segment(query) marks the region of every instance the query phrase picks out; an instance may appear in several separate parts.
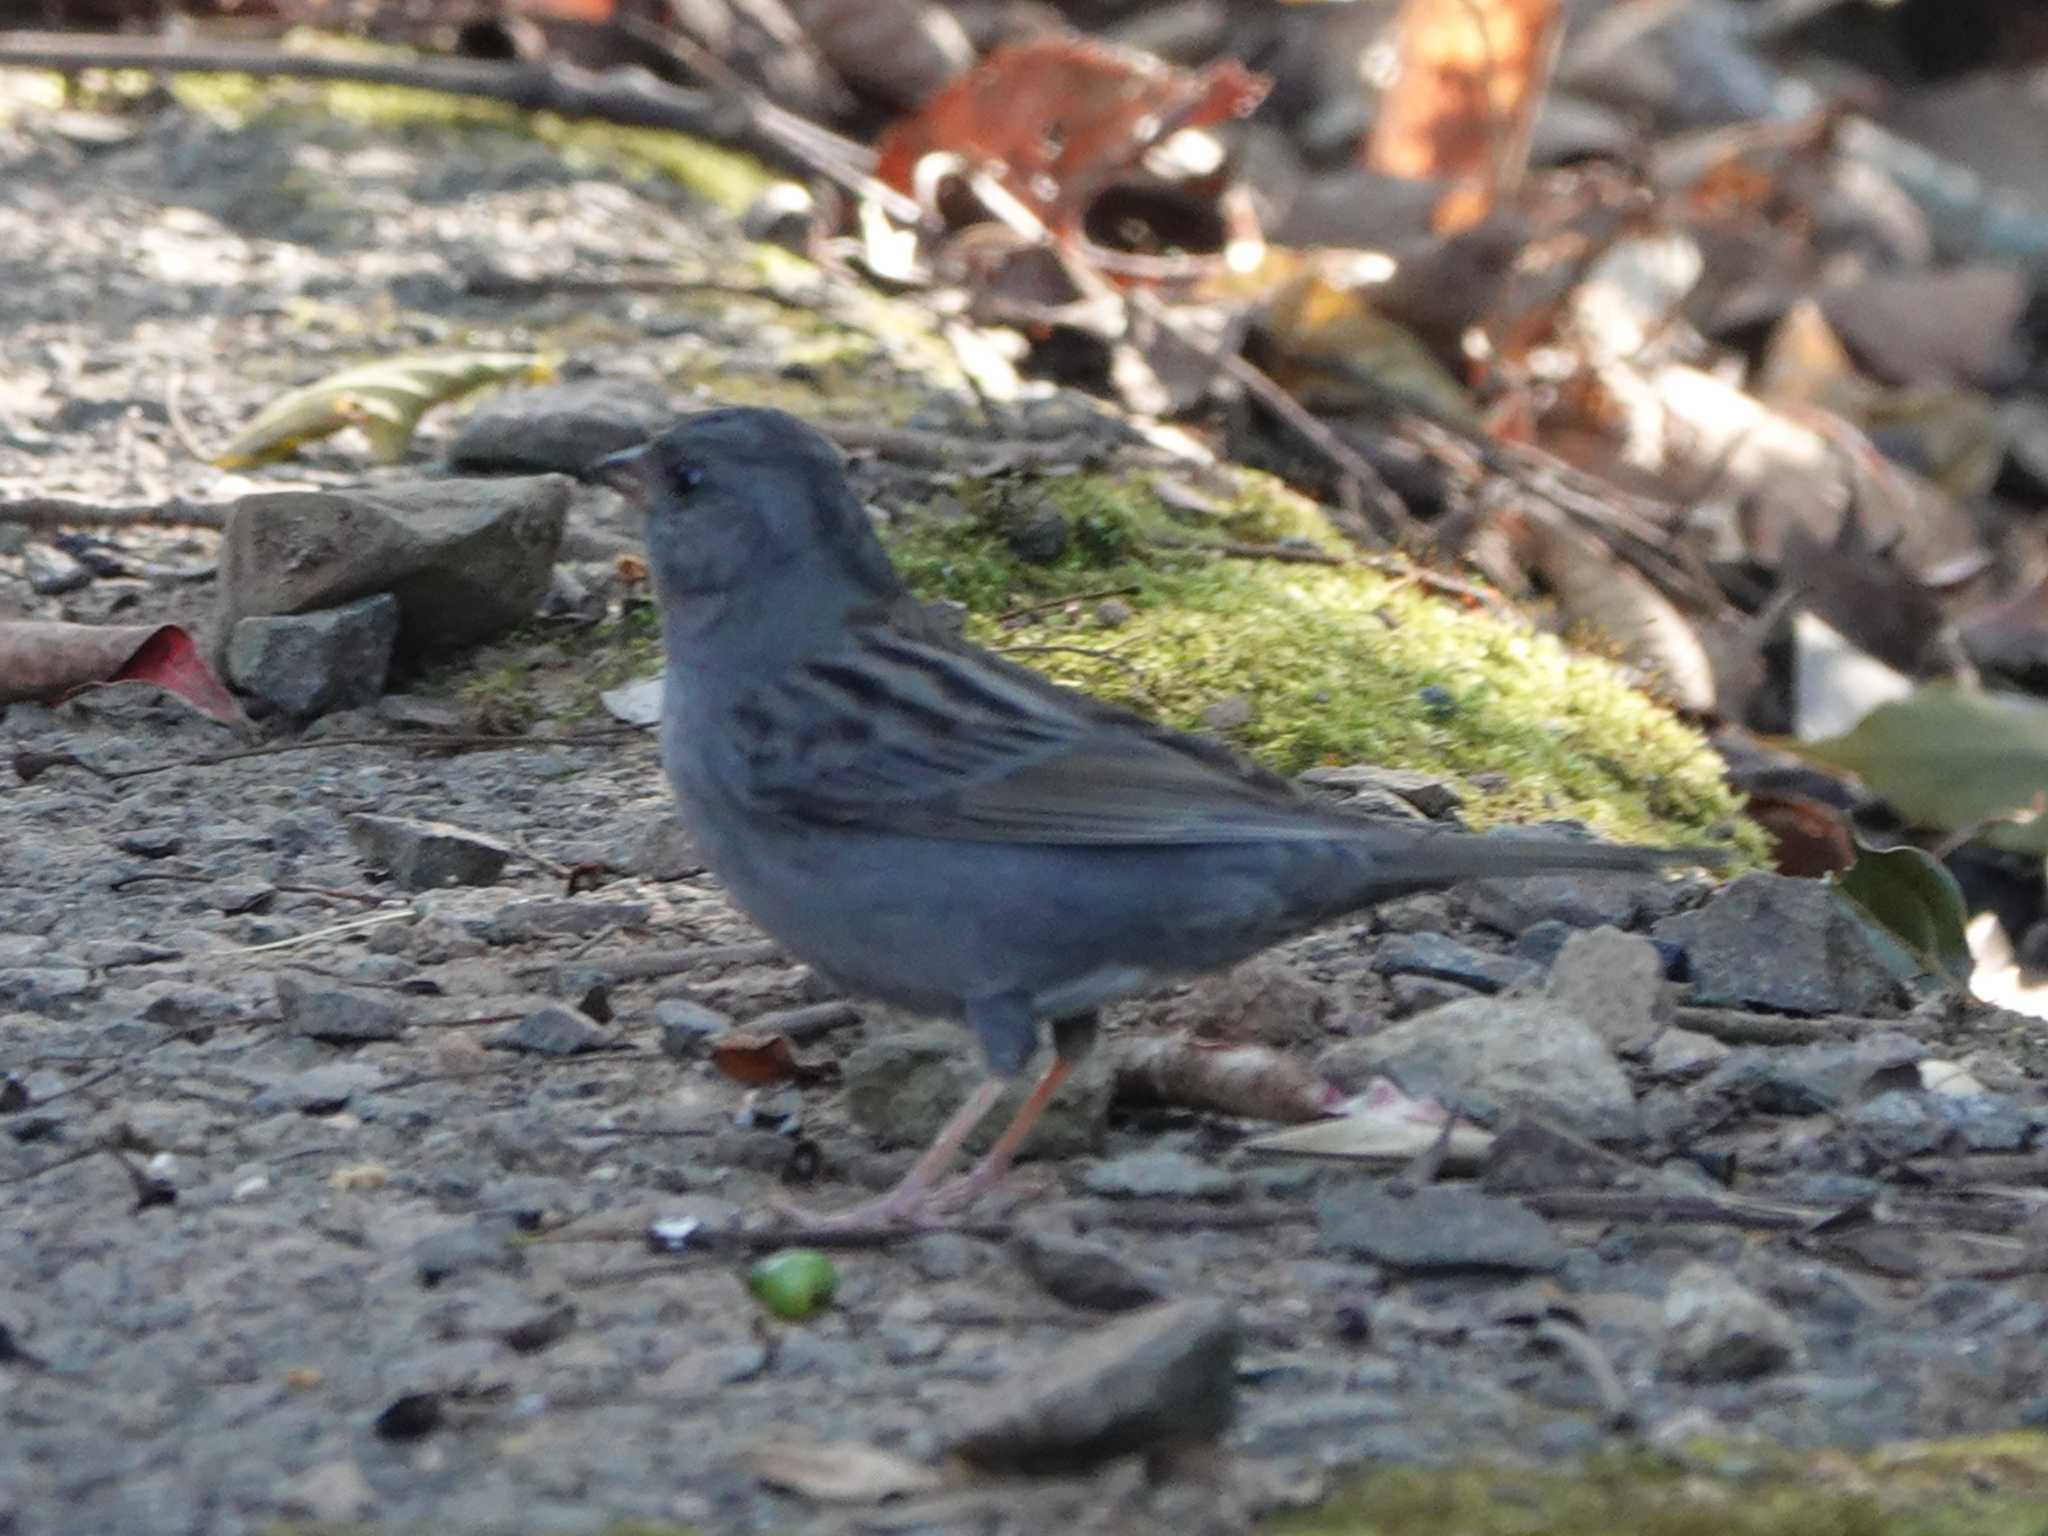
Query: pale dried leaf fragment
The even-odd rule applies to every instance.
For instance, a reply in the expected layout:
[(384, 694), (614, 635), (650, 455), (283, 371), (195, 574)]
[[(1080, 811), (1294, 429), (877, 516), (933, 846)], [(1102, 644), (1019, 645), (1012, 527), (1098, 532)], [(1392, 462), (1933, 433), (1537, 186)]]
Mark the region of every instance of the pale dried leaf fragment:
[(827, 1442), (784, 1438), (758, 1441), (744, 1452), (744, 1461), (755, 1477), (766, 1485), (821, 1502), (837, 1504), (875, 1504), (890, 1498), (937, 1491), (944, 1485), (941, 1475), (934, 1469), (872, 1445), (854, 1441)]

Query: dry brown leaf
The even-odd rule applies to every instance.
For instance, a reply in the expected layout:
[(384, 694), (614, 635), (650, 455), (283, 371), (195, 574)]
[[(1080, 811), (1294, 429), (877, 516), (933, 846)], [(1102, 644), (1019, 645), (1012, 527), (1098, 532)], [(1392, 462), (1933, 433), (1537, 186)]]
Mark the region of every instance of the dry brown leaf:
[(1529, 518), (1519, 526), (1530, 564), (1556, 595), (1562, 615), (1571, 623), (1602, 635), (1616, 650), (1651, 679), (1653, 688), (1679, 708), (1702, 713), (1711, 709), (1717, 699), (1713, 666), (1692, 625), (1646, 577), (1619, 559), (1597, 536), (1559, 521)]
[(1117, 1098), (1124, 1101), (1204, 1110), (1231, 1115), (1287, 1122), (1310, 1121), (1332, 1113), (1342, 1095), (1292, 1057), (1258, 1044), (1220, 1044), (1195, 1040), (1180, 1034), (1123, 1037), (1116, 1042), (1115, 1074)]
[(1526, 156), (1529, 128), (1549, 77), (1560, 31), (1557, 0), (1407, 0), (1396, 21), (1397, 77), (1380, 101), (1378, 118), (1361, 156), (1367, 168), (1406, 179), (1442, 179), (1458, 184), (1438, 206), (1434, 225), (1444, 233), (1473, 226), (1486, 216), (1499, 193), (1519, 180)]
[(55, 700), (89, 686), (122, 682), (143, 682), (162, 687), (211, 718), (234, 727), (248, 724), (245, 714), (184, 629), (174, 625), (98, 626), (59, 622), (0, 621), (0, 704), (32, 700)]

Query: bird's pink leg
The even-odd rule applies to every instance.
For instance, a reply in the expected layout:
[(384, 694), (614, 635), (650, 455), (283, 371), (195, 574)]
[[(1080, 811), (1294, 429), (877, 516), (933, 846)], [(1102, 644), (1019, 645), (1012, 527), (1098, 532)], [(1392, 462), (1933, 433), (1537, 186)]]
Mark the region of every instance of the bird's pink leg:
[(796, 1220), (821, 1229), (840, 1228), (911, 1221), (918, 1216), (937, 1179), (952, 1165), (961, 1147), (1002, 1096), (1007, 1085), (999, 1078), (991, 1078), (979, 1083), (900, 1182), (885, 1193), (841, 1212), (819, 1213), (788, 1206), (777, 1207)]
[(982, 1160), (967, 1174), (930, 1194), (931, 1205), (940, 1210), (964, 1207), (1001, 1181), (1018, 1151), (1062, 1083), (1073, 1070), (1073, 1061), (1058, 1055)]

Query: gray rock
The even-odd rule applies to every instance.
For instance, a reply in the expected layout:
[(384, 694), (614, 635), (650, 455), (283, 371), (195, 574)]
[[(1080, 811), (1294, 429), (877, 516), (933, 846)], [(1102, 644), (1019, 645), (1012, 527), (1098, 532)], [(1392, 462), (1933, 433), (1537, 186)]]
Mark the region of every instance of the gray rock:
[(1473, 998), (1445, 1005), (1390, 1026), (1369, 1037), (1343, 1042), (1321, 1055), (1317, 1068), (1347, 1091), (1358, 1091), (1376, 1074), (1390, 1075), (1410, 1094), (1433, 1096), (1474, 1120), (1489, 1125), (1514, 1112), (1528, 1113), (1597, 1140), (1634, 1136), (1638, 1118), (1630, 1082), (1607, 1047), (1578, 1016), (1544, 997)]
[(654, 1010), (661, 1051), (670, 1057), (681, 1060), (693, 1059), (701, 1054), (709, 1043), (733, 1028), (733, 1019), (723, 1012), (688, 999), (670, 998), (657, 1001)]
[(463, 708), (455, 702), (409, 694), (386, 694), (376, 704), (377, 718), (400, 728), (443, 733), (461, 733), (465, 728), (466, 722)]
[(313, 1115), (335, 1114), (384, 1078), (382, 1070), (369, 1062), (337, 1061), (323, 1064), (264, 1086), (251, 1102), (250, 1109), (260, 1113), (296, 1112)]
[(385, 591), (396, 597), (401, 611), (401, 645), (407, 652), (475, 643), (526, 620), (546, 592), (563, 530), (571, 483), (557, 475), (517, 479), (420, 481), (339, 491), (281, 491), (245, 496), (230, 508), (220, 549), (217, 633), (225, 637), (249, 617), (307, 613)]
[(1087, 1332), (1034, 1368), (1021, 1369), (963, 1409), (965, 1425), (951, 1437), (951, 1448), (981, 1467), (1036, 1472), (1082, 1469), (1122, 1455), (1162, 1450), (1219, 1437), (1234, 1418), (1239, 1326), (1230, 1306), (1206, 1299), (1161, 1305)]
[(1688, 1080), (1710, 1071), (1730, 1054), (1730, 1047), (1711, 1036), (1674, 1026), (1660, 1032), (1651, 1045), (1648, 1061), (1651, 1072), (1658, 1077), (1673, 1080)]
[(92, 572), (73, 556), (51, 545), (31, 542), (22, 554), (25, 573), (31, 590), (39, 595), (56, 596), (80, 590), (93, 580)]
[(624, 842), (615, 861), (630, 874), (657, 881), (677, 880), (702, 871), (705, 867), (704, 859), (678, 817), (671, 813), (656, 816)]
[(446, 822), (359, 813), (348, 818), (348, 838), (366, 859), (382, 867), (405, 889), (416, 891), (452, 886), (484, 886), (496, 882), (513, 850), (501, 841)]
[(194, 982), (174, 981), (148, 982), (130, 994), (131, 1005), (139, 998), (138, 1016), (149, 1022), (184, 1029), (207, 1025), (231, 1025), (247, 1021), (255, 1011), (250, 1003), (220, 988)]
[(353, 1527), (374, 1514), (378, 1506), (377, 1497), (357, 1462), (352, 1459), (336, 1459), (317, 1464), (286, 1479), (276, 1493), (280, 1510), (296, 1519), (309, 1519), (320, 1527)]
[(493, 1273), (516, 1274), (526, 1270), (526, 1256), (516, 1239), (516, 1230), (510, 1222), (494, 1215), (427, 1235), (414, 1245), (411, 1256), (418, 1283), (431, 1289), (456, 1276)]
[(1572, 934), (1552, 965), (1545, 989), (1549, 997), (1581, 1018), (1616, 1052), (1637, 1054), (1670, 1016), (1672, 1010), (1663, 975), (1662, 958), (1650, 941), (1604, 927)]
[(275, 979), (281, 1018), (292, 1033), (333, 1043), (355, 1043), (395, 1040), (404, 1035), (405, 1023), (404, 1013), (383, 998), (318, 980), (281, 974)]
[(1167, 1025), (1202, 1039), (1254, 1042), (1278, 1046), (1317, 1044), (1326, 1039), (1325, 1018), (1330, 1010), (1329, 990), (1304, 977), (1300, 967), (1276, 955), (1259, 955), (1219, 974), (1198, 979), (1168, 1004)]
[(1571, 873), (1521, 878), (1492, 878), (1469, 882), (1457, 888), (1457, 895), (1467, 915), (1484, 926), (1514, 936), (1542, 923), (1559, 922), (1581, 930), (1601, 927), (1632, 928), (1671, 911), (1676, 898), (1673, 888), (1663, 877), (1653, 874), (1615, 873)]
[(141, 858), (156, 859), (173, 856), (183, 850), (184, 842), (182, 834), (173, 826), (159, 826), (138, 829), (124, 834), (118, 839), (117, 845), (122, 851)]
[(644, 927), (653, 909), (645, 902), (618, 900), (585, 900), (573, 898), (546, 898), (507, 903), (481, 925), (481, 936), (492, 944), (507, 944), (553, 936), (581, 936), (614, 927), (632, 929)]
[[(965, 1030), (940, 1026), (892, 1035), (862, 1043), (844, 1062), (845, 1104), (853, 1122), (884, 1146), (927, 1144), (982, 1077), (978, 1052)], [(1024, 1146), (1025, 1155), (1059, 1157), (1096, 1151), (1105, 1129), (1113, 1080), (1107, 1052), (1097, 1051), (1086, 1056), (1053, 1100)], [(1029, 1074), (1018, 1079), (968, 1142), (974, 1150), (985, 1150), (1030, 1089)]]
[(2040, 1125), (2040, 1118), (2009, 1098), (1990, 1094), (1953, 1096), (1910, 1089), (1895, 1089), (1878, 1094), (1856, 1108), (1848, 1121), (1888, 1157), (1903, 1158), (1934, 1152), (1955, 1141), (1973, 1152), (2018, 1152), (2029, 1148)]
[(1023, 1269), (1043, 1290), (1066, 1305), (1090, 1311), (1121, 1312), (1165, 1300), (1171, 1293), (1163, 1277), (1131, 1265), (1105, 1244), (1056, 1229), (1043, 1221), (1026, 1221), (1017, 1228), (1011, 1246)]
[(1792, 1319), (1716, 1265), (1695, 1261), (1674, 1274), (1666, 1294), (1661, 1365), (1667, 1374), (1693, 1382), (1718, 1382), (1747, 1380), (1800, 1363), (1804, 1351)]
[(1442, 819), (1464, 804), (1462, 795), (1442, 778), (1424, 772), (1361, 764), (1338, 767), (1311, 768), (1298, 775), (1302, 782), (1355, 795), (1373, 794), (1388, 795), (1406, 804), (1428, 819)]
[(559, 1057), (575, 1055), (606, 1048), (616, 1043), (615, 1038), (575, 1009), (556, 1003), (549, 1003), (530, 1012), (511, 1026), (484, 1040), (485, 1048)]
[(1918, 1087), (1917, 1063), (1928, 1054), (1925, 1044), (1902, 1034), (1884, 1034), (1840, 1045), (1827, 1044), (1788, 1048), (1746, 1048), (1730, 1052), (1697, 1089), (1698, 1094), (1727, 1096), (1765, 1114), (1801, 1115), (1844, 1109), (1873, 1094), (1897, 1087)]
[(1389, 1017), (1402, 1020), (1420, 1012), (1472, 997), (1474, 993), (1470, 988), (1432, 977), (1412, 975), (1397, 975), (1386, 978), (1390, 1002)]
[(559, 385), (505, 391), (483, 402), (463, 421), (447, 454), (452, 469), (493, 474), (533, 474), (553, 471), (580, 477), (597, 458), (638, 445), (670, 424), (672, 415), (659, 391), (644, 384), (612, 380), (586, 380)]
[(1706, 1006), (1756, 1008), (1804, 1014), (1868, 1013), (1894, 1003), (1917, 966), (1831, 887), (1816, 881), (1755, 872), (1732, 882), (1699, 910), (1670, 917), (1655, 925), (1654, 934), (1684, 947), (1692, 980), (1692, 1001)]
[(1240, 1190), (1239, 1179), (1192, 1156), (1166, 1149), (1133, 1152), (1092, 1164), (1082, 1175), (1082, 1185), (1089, 1193), (1112, 1199), (1180, 1198), (1185, 1199), (1224, 1199), (1236, 1196)]
[(62, 966), (19, 966), (0, 968), (0, 1006), (46, 1016), (68, 1017), (99, 991), (90, 973), (82, 967)]
[(80, 945), (80, 958), (89, 966), (100, 969), (108, 969), (173, 960), (179, 957), (179, 951), (164, 945), (132, 940), (93, 939)]
[(1605, 1187), (1640, 1176), (1639, 1166), (1584, 1140), (1536, 1120), (1517, 1118), (1502, 1128), (1488, 1149), (1480, 1185), (1488, 1194), (1511, 1194), (1564, 1188), (1591, 1189)]
[(1383, 1183), (1350, 1179), (1326, 1189), (1315, 1208), (1321, 1248), (1325, 1251), (1368, 1260), (1409, 1271), (1430, 1273), (1479, 1271), (1542, 1272), (1558, 1268), (1564, 1260), (1564, 1247), (1543, 1218), (1514, 1200), (1453, 1186), (1430, 1186), (1405, 1196), (1389, 1193)]
[(233, 624), (226, 655), (227, 675), (235, 687), (300, 720), (373, 702), (381, 694), (399, 631), (400, 612), (397, 600), (385, 592), (336, 607), (296, 615), (248, 617)]
[(1417, 933), (1392, 936), (1381, 944), (1373, 959), (1373, 968), (1389, 975), (1418, 976), (1450, 982), (1481, 993), (1496, 993), (1541, 974), (1541, 968), (1523, 959), (1490, 953), (1439, 934)]

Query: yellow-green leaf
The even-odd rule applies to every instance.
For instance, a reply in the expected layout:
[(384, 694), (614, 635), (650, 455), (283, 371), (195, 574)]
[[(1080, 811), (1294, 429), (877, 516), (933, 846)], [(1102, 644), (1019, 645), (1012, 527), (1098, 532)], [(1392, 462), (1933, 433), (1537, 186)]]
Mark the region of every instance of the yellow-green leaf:
[(2048, 816), (2030, 814), (2048, 790), (2048, 704), (2018, 695), (1968, 692), (1946, 685), (1928, 685), (1901, 700), (1872, 709), (1849, 733), (1815, 742), (1780, 742), (1786, 749), (1816, 761), (1853, 772), (1914, 824), (1953, 832), (1982, 827), (1985, 841), (2018, 852), (2048, 855)]
[(491, 384), (551, 379), (553, 366), (539, 355), (522, 353), (456, 352), (389, 359), (345, 370), (295, 391), (260, 411), (212, 461), (220, 468), (236, 469), (288, 457), (304, 444), (353, 425), (365, 432), (379, 461), (392, 462), (403, 454), (422, 414), (429, 408)]

